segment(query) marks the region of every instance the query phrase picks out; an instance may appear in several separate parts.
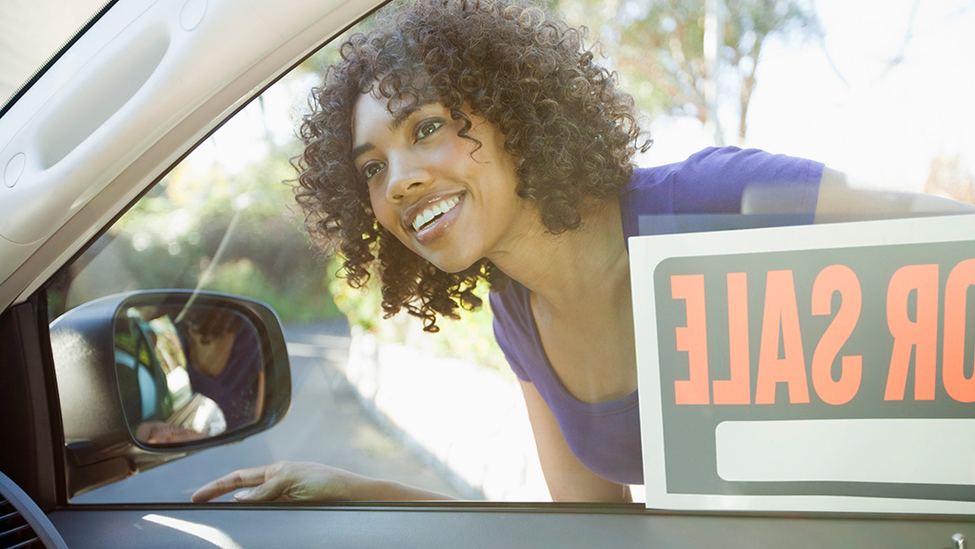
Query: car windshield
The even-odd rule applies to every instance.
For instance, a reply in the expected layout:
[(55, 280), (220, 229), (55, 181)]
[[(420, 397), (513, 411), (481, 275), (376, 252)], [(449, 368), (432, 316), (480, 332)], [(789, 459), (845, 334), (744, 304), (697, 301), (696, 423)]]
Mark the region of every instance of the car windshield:
[(75, 0), (68, 2), (57, 0), (4, 0), (0, 5), (0, 111), (5, 110), (7, 104), (23, 86), (42, 70), (45, 66), (106, 3), (104, 0)]

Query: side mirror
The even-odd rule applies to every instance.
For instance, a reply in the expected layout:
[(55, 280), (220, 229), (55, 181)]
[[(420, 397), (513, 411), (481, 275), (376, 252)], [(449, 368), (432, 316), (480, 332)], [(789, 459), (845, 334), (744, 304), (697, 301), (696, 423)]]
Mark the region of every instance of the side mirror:
[(285, 414), (290, 403), (290, 372), (286, 346), (280, 323), (271, 309), (259, 302), (222, 294), (176, 290), (138, 292), (108, 296), (68, 311), (51, 324), (50, 330), (66, 444), (69, 491), (73, 495), (203, 449), (243, 439), (276, 424)]

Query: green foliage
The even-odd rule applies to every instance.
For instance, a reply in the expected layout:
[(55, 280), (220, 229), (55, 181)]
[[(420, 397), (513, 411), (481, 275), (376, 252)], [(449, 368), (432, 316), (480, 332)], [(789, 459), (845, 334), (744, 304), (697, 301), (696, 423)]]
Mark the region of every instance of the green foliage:
[(328, 281), (322, 260), (312, 247), (303, 231), (291, 188), (282, 182), (293, 178), (294, 172), (288, 161), (291, 151), (280, 147), (231, 175), (218, 163), (205, 173), (194, 173), (188, 163), (176, 168), (113, 227), (110, 235), (120, 271), (125, 272), (128, 288), (198, 288), (246, 296), (265, 302), (275, 310), (284, 322), (309, 322), (333, 318), (340, 314), (328, 291)]
[[(593, 16), (597, 12), (605, 13), (607, 22), (596, 29), (614, 50), (614, 60), (625, 89), (633, 94), (639, 106), (652, 114), (695, 117), (706, 124), (713, 115), (715, 97), (709, 97), (708, 89), (711, 85), (718, 96), (734, 98), (738, 105), (739, 119), (738, 135), (741, 141), (745, 139), (747, 114), (751, 96), (757, 83), (756, 72), (766, 38), (795, 31), (802, 35), (819, 33), (818, 19), (808, 3), (798, 0), (621, 0), (608, 4), (599, 0), (560, 0), (559, 7), (568, 14), (579, 14), (572, 18), (573, 24), (590, 24), (601, 19)], [(713, 61), (706, 54), (706, 27), (709, 16), (715, 23), (716, 51)]]
[(269, 305), (284, 320), (288, 322), (307, 323), (335, 317), (341, 314), (328, 292), (326, 279), (318, 273), (299, 272), (279, 283), (274, 283), (268, 279), (269, 274), (250, 258), (242, 258), (232, 262), (223, 263), (211, 273), (207, 285), (208, 289), (231, 294), (254, 297)]
[(641, 97), (651, 112), (662, 112), (667, 114), (706, 117), (702, 80), (706, 75), (704, 55), (704, 3), (696, 0), (664, 0), (640, 4), (640, 9), (631, 20), (617, 21), (620, 34), (618, 66), (630, 90)]

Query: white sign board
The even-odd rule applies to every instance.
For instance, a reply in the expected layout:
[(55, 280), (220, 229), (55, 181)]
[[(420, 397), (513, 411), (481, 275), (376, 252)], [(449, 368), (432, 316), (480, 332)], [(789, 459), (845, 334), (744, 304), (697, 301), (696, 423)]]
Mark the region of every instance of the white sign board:
[(975, 514), (975, 216), (945, 217), (635, 237), (629, 240), (633, 294), (647, 507), (669, 509)]

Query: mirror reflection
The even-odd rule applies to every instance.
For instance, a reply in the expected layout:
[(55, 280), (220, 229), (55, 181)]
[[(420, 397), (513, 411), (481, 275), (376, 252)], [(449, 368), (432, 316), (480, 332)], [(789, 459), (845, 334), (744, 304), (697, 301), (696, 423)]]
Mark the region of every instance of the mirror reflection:
[(115, 319), (115, 359), (120, 393), (129, 428), (135, 438), (143, 443), (156, 444), (197, 440), (253, 424), (260, 416), (263, 407), (264, 385), (264, 364), (257, 331), (252, 322), (238, 311), (214, 306), (190, 304), (184, 307), (135, 306), (123, 307)]

